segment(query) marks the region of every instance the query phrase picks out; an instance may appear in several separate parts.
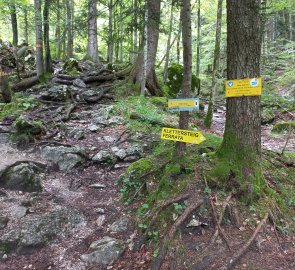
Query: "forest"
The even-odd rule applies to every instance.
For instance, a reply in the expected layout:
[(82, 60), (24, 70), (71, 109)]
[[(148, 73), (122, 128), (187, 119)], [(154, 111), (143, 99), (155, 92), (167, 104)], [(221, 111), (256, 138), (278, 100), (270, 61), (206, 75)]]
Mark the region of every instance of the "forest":
[(295, 269), (295, 23), (295, 0), (10, 0), (0, 0), (0, 155), (0, 270), (34, 269), (39, 270), (124, 270), (220, 270), (233, 269), (262, 270)]

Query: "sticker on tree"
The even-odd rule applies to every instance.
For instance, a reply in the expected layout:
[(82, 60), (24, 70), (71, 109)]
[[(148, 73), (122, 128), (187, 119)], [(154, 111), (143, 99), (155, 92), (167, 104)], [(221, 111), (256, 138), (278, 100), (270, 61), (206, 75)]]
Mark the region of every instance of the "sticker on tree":
[(185, 98), (183, 99), (169, 99), (168, 102), (168, 109), (170, 112), (177, 111), (190, 111), (199, 110), (199, 98)]
[(161, 135), (161, 139), (165, 140), (169, 140), (187, 143), (195, 144), (199, 144), (205, 141), (206, 139), (202, 134), (201, 132), (192, 131), (188, 130), (175, 129), (169, 128), (163, 128), (162, 131)]
[(252, 96), (258, 96), (262, 94), (262, 78), (261, 77), (257, 78), (249, 78), (237, 80), (225, 80), (226, 97), (231, 97)]

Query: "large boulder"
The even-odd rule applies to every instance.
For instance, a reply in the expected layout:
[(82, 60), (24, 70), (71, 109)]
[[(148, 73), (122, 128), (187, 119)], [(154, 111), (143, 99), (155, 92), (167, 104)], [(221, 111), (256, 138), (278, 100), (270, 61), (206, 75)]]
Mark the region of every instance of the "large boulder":
[(57, 85), (53, 86), (43, 93), (42, 93), (40, 98), (43, 100), (58, 101), (65, 101), (69, 99), (70, 99), (71, 92), (70, 91), (68, 86), (64, 85)]
[(123, 242), (120, 240), (106, 236), (101, 239), (94, 242), (90, 245), (90, 249), (94, 250), (92, 253), (86, 254), (81, 255), (81, 259), (86, 262), (99, 265), (100, 266), (106, 266), (112, 263), (120, 257), (124, 251), (125, 248)]
[(14, 190), (18, 190), (28, 192), (40, 191), (42, 190), (40, 173), (45, 169), (45, 165), (41, 164), (30, 162), (17, 162), (4, 170), (0, 172), (0, 186), (1, 186), (7, 189)]
[(76, 229), (79, 224), (85, 223), (85, 217), (76, 210), (74, 209), (65, 208), (63, 209), (55, 210), (55, 211), (41, 215), (31, 216), (27, 216), (23, 218), (21, 223), (17, 226), (0, 237), (0, 251), (10, 252), (15, 251), (21, 252), (25, 252), (33, 248), (39, 247), (45, 245), (58, 236), (65, 236), (69, 235)]
[(84, 164), (87, 158), (86, 153), (84, 149), (80, 147), (76, 147), (54, 146), (47, 146), (41, 150), (41, 156), (46, 159), (51, 161), (58, 165), (59, 169), (62, 171), (68, 171), (75, 168), (80, 167)]
[(102, 150), (98, 152), (92, 159), (93, 162), (98, 163), (104, 165), (111, 165), (115, 163), (116, 159), (116, 158), (113, 154), (113, 153), (107, 150)]

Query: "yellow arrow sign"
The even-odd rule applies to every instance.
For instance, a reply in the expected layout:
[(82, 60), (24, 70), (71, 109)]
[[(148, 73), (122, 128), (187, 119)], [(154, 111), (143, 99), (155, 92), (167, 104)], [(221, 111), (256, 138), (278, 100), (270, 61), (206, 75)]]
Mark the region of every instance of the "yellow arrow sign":
[(206, 140), (206, 139), (202, 134), (202, 133), (194, 131), (177, 129), (167, 128), (162, 128), (161, 139), (165, 140), (169, 140), (183, 142), (187, 143), (198, 144)]
[(226, 97), (230, 97), (251, 96), (257, 96), (262, 94), (262, 78), (261, 77), (257, 78), (250, 78), (238, 80), (225, 80)]

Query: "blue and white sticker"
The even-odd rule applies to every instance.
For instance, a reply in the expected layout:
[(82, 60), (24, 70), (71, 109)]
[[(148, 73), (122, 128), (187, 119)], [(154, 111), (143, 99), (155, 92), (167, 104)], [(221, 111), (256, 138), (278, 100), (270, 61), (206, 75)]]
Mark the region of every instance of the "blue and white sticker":
[(253, 87), (254, 87), (258, 86), (259, 82), (260, 81), (256, 78), (254, 78), (250, 81), (250, 85)]
[(229, 81), (228, 84), (229, 87), (232, 87), (234, 85), (233, 81)]

